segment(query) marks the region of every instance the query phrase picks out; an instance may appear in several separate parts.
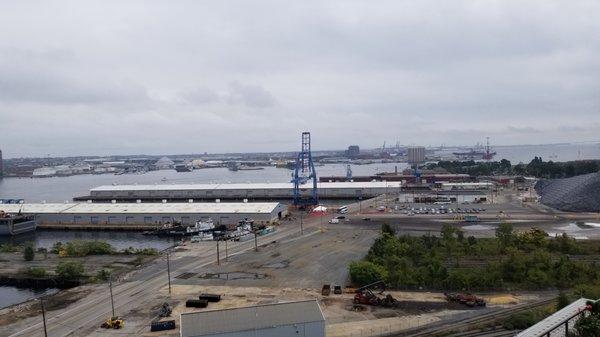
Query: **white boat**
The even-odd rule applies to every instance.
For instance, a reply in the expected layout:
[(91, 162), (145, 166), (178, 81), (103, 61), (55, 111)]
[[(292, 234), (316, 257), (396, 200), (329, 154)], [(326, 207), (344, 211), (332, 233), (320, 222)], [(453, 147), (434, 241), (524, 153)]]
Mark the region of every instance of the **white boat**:
[(191, 238), (191, 242), (212, 241), (214, 240), (213, 232), (201, 232), (200, 234), (192, 236)]
[(212, 219), (209, 219), (205, 221), (197, 221), (194, 226), (190, 226), (186, 228), (186, 235), (193, 235), (199, 233), (210, 231), (212, 231), (215, 227), (213, 222)]
[(241, 239), (241, 238), (249, 235), (252, 236), (252, 226), (249, 224), (242, 224), (244, 225), (239, 225), (235, 230), (229, 233), (228, 234), (229, 239), (236, 240), (236, 241)]

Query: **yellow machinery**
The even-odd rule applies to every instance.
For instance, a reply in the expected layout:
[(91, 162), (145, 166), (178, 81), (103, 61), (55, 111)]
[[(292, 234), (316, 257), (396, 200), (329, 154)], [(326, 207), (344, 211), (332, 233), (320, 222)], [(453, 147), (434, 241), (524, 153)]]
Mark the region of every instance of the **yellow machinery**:
[(114, 316), (102, 323), (101, 327), (103, 328), (110, 329), (119, 329), (123, 327), (124, 325), (124, 321), (123, 319), (116, 316)]

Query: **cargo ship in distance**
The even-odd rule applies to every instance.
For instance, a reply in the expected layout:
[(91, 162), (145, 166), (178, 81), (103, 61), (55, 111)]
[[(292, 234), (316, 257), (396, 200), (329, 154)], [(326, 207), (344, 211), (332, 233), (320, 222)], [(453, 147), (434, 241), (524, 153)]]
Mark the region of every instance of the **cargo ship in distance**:
[(453, 152), (453, 154), (460, 159), (465, 160), (477, 160), (481, 159), (486, 160), (492, 160), (497, 153), (491, 150), (489, 143), (489, 137), (487, 137), (487, 143), (484, 149), (471, 148), (470, 151), (460, 152)]

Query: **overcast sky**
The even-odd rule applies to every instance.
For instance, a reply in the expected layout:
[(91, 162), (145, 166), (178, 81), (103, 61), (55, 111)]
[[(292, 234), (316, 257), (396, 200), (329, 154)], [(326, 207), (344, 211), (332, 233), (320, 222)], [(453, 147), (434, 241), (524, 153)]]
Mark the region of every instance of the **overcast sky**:
[(494, 145), (600, 140), (600, 1), (400, 1), (126, 1), (75, 1), (0, 1), (0, 146), (6, 157), (35, 156), (277, 151), (298, 149), (301, 131), (312, 131), (313, 149), (340, 149), (355, 143), (367, 148), (392, 143), (430, 145), (475, 144), (490, 136)]

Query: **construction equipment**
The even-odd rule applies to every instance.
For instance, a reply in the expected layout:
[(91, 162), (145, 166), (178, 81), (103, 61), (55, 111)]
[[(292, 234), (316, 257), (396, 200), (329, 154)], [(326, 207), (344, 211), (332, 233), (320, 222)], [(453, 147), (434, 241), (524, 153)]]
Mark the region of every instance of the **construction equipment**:
[(335, 285), (334, 288), (334, 294), (342, 294), (342, 289), (340, 285)]
[(107, 329), (119, 329), (123, 327), (124, 325), (124, 320), (118, 316), (114, 316), (102, 323), (101, 327)]
[(322, 288), (322, 295), (325, 296), (329, 296), (331, 292), (331, 285), (329, 284), (324, 284)]
[[(382, 295), (386, 288), (385, 282), (381, 280), (376, 282), (369, 284), (357, 289), (354, 299), (354, 304), (362, 304), (375, 306), (392, 307), (397, 307), (399, 303), (392, 295), (388, 294), (382, 297), (378, 295)], [(375, 290), (377, 294), (374, 292)]]
[(159, 317), (168, 317), (171, 315), (172, 311), (172, 310), (169, 304), (165, 302), (161, 307), (159, 311)]
[(446, 299), (450, 302), (457, 302), (466, 305), (470, 307), (481, 306), (486, 306), (486, 301), (482, 298), (469, 293), (444, 293)]

